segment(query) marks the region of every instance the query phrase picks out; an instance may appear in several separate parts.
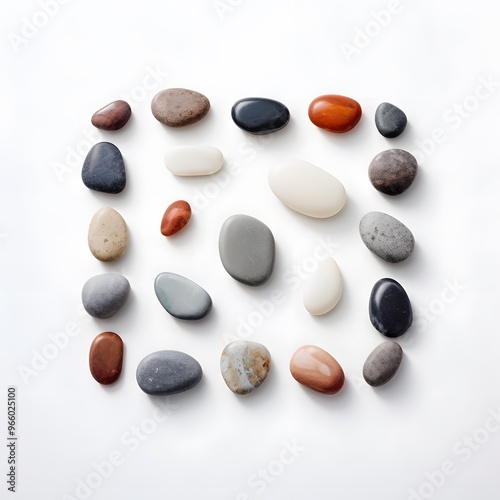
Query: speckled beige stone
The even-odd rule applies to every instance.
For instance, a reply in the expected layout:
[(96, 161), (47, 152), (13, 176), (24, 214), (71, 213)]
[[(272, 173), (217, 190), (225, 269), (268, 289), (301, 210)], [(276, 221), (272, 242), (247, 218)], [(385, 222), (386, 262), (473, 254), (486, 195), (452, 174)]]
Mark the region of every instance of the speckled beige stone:
[(90, 250), (96, 259), (105, 262), (113, 261), (121, 257), (126, 251), (128, 244), (128, 233), (126, 224), (124, 219), (117, 211), (110, 207), (105, 207), (97, 211), (93, 217), (89, 226), (88, 237), (88, 242)]
[(207, 114), (210, 108), (210, 103), (207, 97), (200, 93), (192, 90), (181, 88), (173, 88), (160, 91), (155, 95), (151, 103), (151, 109), (154, 116), (160, 123), (172, 127), (181, 127), (193, 124), (204, 118)]

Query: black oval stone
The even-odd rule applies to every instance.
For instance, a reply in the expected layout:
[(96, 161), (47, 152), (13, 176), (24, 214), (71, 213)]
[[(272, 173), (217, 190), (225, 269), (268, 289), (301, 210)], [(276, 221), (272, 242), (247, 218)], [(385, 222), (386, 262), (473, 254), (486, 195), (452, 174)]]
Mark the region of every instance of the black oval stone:
[(94, 145), (90, 150), (85, 158), (82, 170), (82, 179), (84, 184), (91, 190), (113, 194), (118, 194), (125, 188), (126, 180), (125, 166), (121, 152), (114, 144), (107, 142), (101, 142)]
[(372, 290), (369, 303), (369, 314), (371, 323), (379, 332), (388, 337), (392, 338), (401, 336), (409, 329), (413, 321), (413, 316), (411, 304), (408, 295), (402, 286), (396, 281), (390, 278), (383, 278), (376, 282)]
[(278, 101), (266, 98), (253, 97), (251, 98), (245, 98), (238, 101), (232, 106), (231, 115), (233, 120), (237, 126), (246, 131), (255, 135), (264, 135), (276, 132), (282, 129), (289, 123), (290, 117), (290, 113), (288, 109), (285, 105)]
[(407, 123), (407, 118), (405, 113), (395, 105), (385, 102), (378, 105), (375, 115), (375, 123), (378, 130), (381, 135), (387, 138), (394, 138), (399, 136), (405, 130)]

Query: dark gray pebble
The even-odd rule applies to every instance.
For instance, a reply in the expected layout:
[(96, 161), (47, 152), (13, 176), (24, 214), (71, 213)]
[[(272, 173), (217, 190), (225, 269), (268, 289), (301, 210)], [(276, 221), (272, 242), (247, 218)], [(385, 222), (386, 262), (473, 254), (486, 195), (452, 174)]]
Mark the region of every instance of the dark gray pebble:
[(403, 351), (399, 344), (393, 341), (388, 340), (383, 342), (374, 349), (367, 358), (363, 367), (363, 377), (368, 384), (373, 387), (378, 387), (385, 384), (394, 377), (400, 366), (403, 358)]
[(385, 102), (378, 105), (375, 115), (375, 123), (378, 130), (381, 135), (387, 138), (395, 138), (402, 134), (406, 127), (407, 123), (407, 116), (403, 111), (394, 105), (386, 102)]
[(118, 194), (126, 187), (126, 176), (125, 167), (122, 155), (120, 151), (114, 144), (107, 142), (101, 142), (94, 145), (90, 150), (85, 158), (82, 170), (82, 179), (84, 184), (90, 189), (95, 191), (113, 194)]

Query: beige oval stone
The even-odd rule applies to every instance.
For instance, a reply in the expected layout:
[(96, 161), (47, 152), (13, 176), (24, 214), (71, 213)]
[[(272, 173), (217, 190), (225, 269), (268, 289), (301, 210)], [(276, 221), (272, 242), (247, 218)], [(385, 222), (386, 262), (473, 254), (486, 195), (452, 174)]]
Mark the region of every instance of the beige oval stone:
[(126, 251), (128, 244), (128, 233), (125, 221), (118, 211), (110, 207), (104, 207), (97, 211), (90, 222), (88, 234), (88, 244), (91, 252), (96, 259), (105, 262), (111, 262), (121, 257)]
[(290, 372), (295, 380), (309, 388), (324, 394), (334, 394), (340, 391), (344, 384), (345, 378), (343, 370), (339, 363), (326, 351), (319, 347), (311, 345), (304, 345), (297, 350), (293, 355), (290, 362)]

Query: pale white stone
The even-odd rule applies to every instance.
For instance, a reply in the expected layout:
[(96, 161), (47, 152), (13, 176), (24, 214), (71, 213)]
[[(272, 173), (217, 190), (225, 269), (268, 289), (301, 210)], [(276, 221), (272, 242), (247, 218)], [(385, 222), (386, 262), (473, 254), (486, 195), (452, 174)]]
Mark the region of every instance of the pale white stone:
[(346, 201), (346, 192), (342, 183), (334, 176), (313, 164), (299, 159), (294, 159), (274, 166), (270, 171), (268, 180), (272, 191), (281, 202), (297, 212), (316, 218), (325, 218), (337, 214), (343, 207)]
[(305, 283), (303, 294), (303, 302), (306, 309), (311, 315), (321, 315), (325, 314), (335, 307), (339, 301), (343, 291), (342, 276), (340, 270), (336, 262), (333, 258), (329, 257), (325, 260), (318, 263), (318, 267), (309, 277)]
[(179, 146), (171, 149), (166, 153), (164, 161), (167, 168), (172, 174), (179, 176), (196, 176), (209, 175), (215, 173), (222, 167), (224, 160), (222, 152), (217, 148), (210, 146)]

